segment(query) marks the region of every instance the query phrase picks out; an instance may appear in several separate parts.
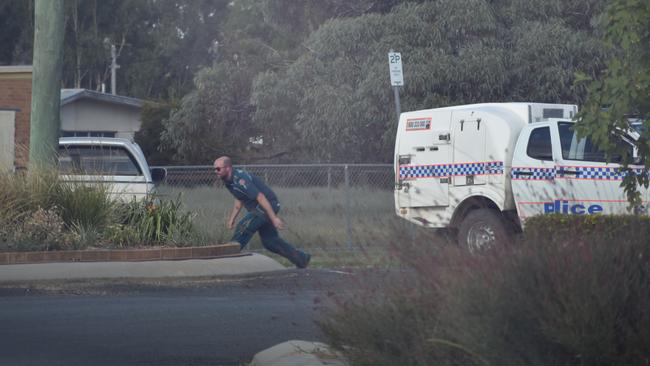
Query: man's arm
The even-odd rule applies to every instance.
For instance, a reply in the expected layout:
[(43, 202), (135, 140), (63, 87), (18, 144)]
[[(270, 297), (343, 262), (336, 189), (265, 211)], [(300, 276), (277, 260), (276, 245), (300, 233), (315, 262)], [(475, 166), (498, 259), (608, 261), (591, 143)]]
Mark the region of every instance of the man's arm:
[(234, 205), (227, 223), (227, 228), (229, 229), (233, 229), (235, 224), (234, 225), (235, 220), (239, 213), (242, 207), (242, 202), (239, 200), (235, 199)]
[(270, 219), (274, 226), (278, 229), (284, 229), (284, 223), (275, 213), (268, 200), (264, 194), (261, 191), (257, 196), (257, 201), (264, 210)]

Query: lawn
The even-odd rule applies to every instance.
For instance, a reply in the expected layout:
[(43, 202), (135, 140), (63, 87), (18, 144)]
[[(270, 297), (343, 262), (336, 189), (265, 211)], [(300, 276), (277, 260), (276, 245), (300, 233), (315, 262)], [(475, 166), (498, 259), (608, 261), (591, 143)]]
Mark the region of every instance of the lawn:
[[(396, 216), (394, 212), (393, 191), (367, 188), (352, 188), (349, 193), (350, 201), (347, 205), (345, 189), (329, 189), (325, 187), (311, 187), (309, 188), (274, 188), (282, 205), (280, 216), (286, 223), (287, 228), (281, 232), (282, 236), (297, 247), (306, 249), (317, 254), (314, 259), (315, 263), (332, 264), (382, 262), (391, 241), (406, 240), (414, 236), (414, 230), (420, 230)], [(224, 188), (207, 186), (188, 188), (161, 186), (158, 191), (163, 196), (173, 198), (180, 196), (185, 209), (195, 213), (194, 223), (203, 234), (203, 241), (214, 243), (224, 243), (229, 240), (232, 232), (224, 226), (234, 201), (229, 192)], [(263, 249), (257, 235), (249, 245), (248, 250), (257, 251)], [(348, 234), (348, 217), (350, 225)]]

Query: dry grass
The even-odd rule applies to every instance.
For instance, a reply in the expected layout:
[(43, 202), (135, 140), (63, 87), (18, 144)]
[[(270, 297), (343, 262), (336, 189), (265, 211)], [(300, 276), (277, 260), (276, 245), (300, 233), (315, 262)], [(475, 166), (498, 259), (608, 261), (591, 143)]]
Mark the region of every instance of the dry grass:
[(557, 216), (528, 221), (524, 238), (517, 245), (496, 247), (486, 252), (472, 254), (457, 247), (425, 241), (410, 246), (408, 242), (394, 252), (403, 269), (377, 284), (361, 280), (355, 296), (333, 295), (334, 310), (321, 324), (330, 344), (343, 351), (354, 365), (468, 365), (558, 365), (573, 366), (650, 365), (650, 317), (647, 310), (650, 306), (650, 221), (647, 217)]
[[(313, 260), (315, 265), (355, 265), (371, 263), (379, 265), (390, 261), (387, 257), (389, 244), (396, 241), (410, 240), (414, 230), (423, 231), (397, 217), (394, 212), (393, 191), (354, 188), (350, 190), (350, 204), (346, 206), (346, 194), (342, 189), (313, 188), (273, 188), (282, 205), (280, 215), (288, 226), (281, 234), (285, 239), (297, 247), (306, 249), (316, 254)], [(222, 243), (229, 240), (232, 233), (224, 226), (233, 203), (233, 198), (225, 188), (208, 187), (182, 188), (160, 187), (159, 193), (168, 196), (175, 196), (180, 193), (184, 208), (196, 214), (195, 224), (203, 233), (203, 240), (215, 243)], [(256, 235), (248, 246), (249, 250), (261, 250), (262, 246)], [(349, 212), (350, 222), (350, 240), (348, 240), (348, 228), (345, 212)]]

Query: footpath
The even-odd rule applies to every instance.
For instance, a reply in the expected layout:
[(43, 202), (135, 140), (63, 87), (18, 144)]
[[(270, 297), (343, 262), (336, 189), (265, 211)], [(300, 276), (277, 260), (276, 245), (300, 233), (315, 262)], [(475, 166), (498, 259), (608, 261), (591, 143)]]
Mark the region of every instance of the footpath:
[[(61, 252), (0, 253), (0, 282), (65, 279), (120, 278), (152, 278), (175, 277), (219, 276), (241, 275), (282, 270), (287, 269), (275, 260), (260, 254), (252, 253), (240, 253), (238, 245), (225, 244), (211, 247), (112, 250), (69, 251)], [(296, 340), (291, 340), (258, 352), (253, 359), (250, 366), (348, 366), (342, 356), (331, 350), (324, 343)]]

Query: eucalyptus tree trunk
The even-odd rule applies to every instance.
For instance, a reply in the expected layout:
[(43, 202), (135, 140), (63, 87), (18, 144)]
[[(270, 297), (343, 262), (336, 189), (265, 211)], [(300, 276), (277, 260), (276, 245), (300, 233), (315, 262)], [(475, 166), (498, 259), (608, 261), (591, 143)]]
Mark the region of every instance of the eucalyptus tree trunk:
[(60, 126), (60, 94), (62, 74), (64, 30), (64, 0), (35, 0), (35, 21), (32, 92), (30, 127), (29, 164), (30, 170), (34, 168), (46, 168), (55, 166)]

